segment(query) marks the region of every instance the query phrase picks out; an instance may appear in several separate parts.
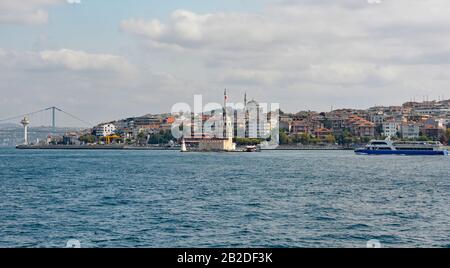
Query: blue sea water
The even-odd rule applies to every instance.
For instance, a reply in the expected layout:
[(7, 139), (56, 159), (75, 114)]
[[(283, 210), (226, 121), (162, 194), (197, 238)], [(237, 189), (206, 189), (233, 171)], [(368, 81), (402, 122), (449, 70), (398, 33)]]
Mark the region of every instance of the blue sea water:
[(368, 240), (375, 239), (380, 241), (383, 247), (450, 247), (450, 157), (360, 156), (344, 151), (279, 151), (243, 154), (211, 153), (181, 153), (173, 151), (21, 151), (13, 149), (0, 149), (0, 247), (65, 247), (68, 239), (79, 239), (84, 247), (365, 247)]

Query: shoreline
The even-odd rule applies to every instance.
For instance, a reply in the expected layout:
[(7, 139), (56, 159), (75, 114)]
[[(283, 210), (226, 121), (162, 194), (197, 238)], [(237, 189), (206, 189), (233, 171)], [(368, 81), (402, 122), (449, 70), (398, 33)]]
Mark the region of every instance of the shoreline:
[(143, 147), (123, 145), (19, 145), (14, 148), (21, 150), (180, 150), (177, 148), (153, 147)]
[[(151, 147), (139, 146), (117, 145), (19, 145), (14, 148), (21, 150), (143, 150), (166, 151), (178, 151), (181, 149), (177, 147)], [(291, 147), (281, 146), (274, 149), (261, 149), (261, 151), (345, 151), (354, 150), (353, 148), (335, 147)], [(241, 152), (238, 149), (237, 152)], [(195, 149), (192, 151), (196, 151)]]

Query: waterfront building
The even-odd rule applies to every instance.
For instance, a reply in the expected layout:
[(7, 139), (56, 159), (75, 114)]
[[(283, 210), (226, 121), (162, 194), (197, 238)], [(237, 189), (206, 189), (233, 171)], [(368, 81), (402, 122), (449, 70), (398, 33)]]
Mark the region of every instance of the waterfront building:
[(397, 136), (398, 133), (400, 128), (400, 124), (398, 122), (391, 120), (393, 121), (387, 121), (383, 123), (382, 128), (382, 135), (386, 137), (393, 137)]
[(410, 122), (408, 123), (403, 123), (401, 126), (401, 134), (402, 138), (407, 139), (414, 139), (419, 138), (420, 134), (420, 124), (414, 122)]
[(321, 129), (316, 129), (314, 132), (314, 136), (319, 139), (322, 140), (326, 140), (329, 136), (333, 135), (333, 131), (329, 129), (325, 128), (319, 128)]
[(437, 128), (429, 126), (430, 127), (426, 127), (423, 131), (423, 134), (428, 137), (434, 140), (438, 140), (445, 136), (445, 129), (441, 128)]
[(132, 120), (132, 126), (133, 128), (148, 129), (159, 129), (162, 122), (162, 119), (157, 117), (151, 116), (145, 116), (143, 117), (137, 117)]
[(290, 116), (286, 115), (280, 115), (279, 122), (279, 127), (280, 129), (285, 131), (289, 133), (291, 132), (291, 128), (293, 120)]
[(76, 133), (67, 133), (63, 136), (63, 141), (61, 142), (65, 145), (79, 145), (82, 143), (79, 140), (79, 135)]
[(93, 130), (96, 136), (101, 137), (106, 137), (111, 135), (115, 133), (116, 131), (116, 127), (114, 124), (108, 123), (109, 124), (104, 124), (96, 126)]
[(379, 113), (383, 114), (387, 116), (397, 115), (398, 114), (402, 114), (403, 110), (403, 107), (401, 106), (374, 106), (376, 107), (372, 107), (367, 110), (369, 114), (375, 114)]
[(353, 134), (356, 136), (369, 138), (375, 136), (375, 127), (373, 123), (369, 122), (364, 122), (366, 123), (360, 123), (353, 127)]
[(236, 145), (233, 141), (232, 137), (228, 138), (221, 138), (203, 139), (198, 142), (200, 151), (211, 151), (215, 152), (226, 151), (230, 152), (236, 150)]
[(378, 112), (371, 114), (370, 115), (370, 121), (374, 123), (377, 126), (381, 126), (385, 120), (386, 115), (385, 115), (383, 111), (378, 111)]
[(425, 119), (423, 123), (424, 124), (424, 128), (432, 128), (445, 129), (446, 127), (445, 119), (444, 118), (428, 117), (430, 118)]
[(246, 123), (246, 137), (249, 138), (260, 138), (262, 135), (263, 130), (264, 132), (264, 127), (262, 124), (263, 117), (262, 119), (263, 112), (262, 109), (259, 104), (259, 103), (254, 100), (251, 100), (251, 101), (247, 103), (245, 107)]
[(403, 104), (403, 107), (405, 114), (414, 115), (425, 116), (423, 115), (434, 116), (445, 116), (450, 114), (450, 100), (444, 100), (440, 101), (434, 101), (412, 102), (408, 102)]
[(414, 109), (414, 113), (418, 115), (431, 115), (435, 116), (448, 115), (446, 114), (450, 113), (450, 109), (445, 107), (422, 107), (424, 108), (420, 108)]
[(353, 135), (361, 137), (374, 137), (375, 135), (375, 124), (359, 116), (355, 115), (350, 115), (347, 119), (344, 124), (345, 128), (349, 130)]
[(302, 119), (302, 117), (296, 117), (292, 123), (292, 125), (291, 130), (292, 134), (304, 134), (315, 135), (315, 131), (319, 129), (323, 129), (324, 127), (323, 121), (317, 114), (313, 113), (309, 113), (306, 118)]
[(445, 118), (442, 118), (430, 117), (421, 122), (421, 133), (422, 133), (426, 136), (435, 140), (438, 140), (445, 136), (445, 134), (447, 127)]

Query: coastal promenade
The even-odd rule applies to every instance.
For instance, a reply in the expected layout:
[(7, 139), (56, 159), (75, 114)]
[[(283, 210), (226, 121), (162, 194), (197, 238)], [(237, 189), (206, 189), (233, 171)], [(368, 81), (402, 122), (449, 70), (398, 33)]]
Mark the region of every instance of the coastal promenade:
[(148, 146), (131, 146), (125, 145), (116, 144), (112, 145), (20, 145), (16, 147), (16, 149), (25, 150), (179, 150), (179, 148)]

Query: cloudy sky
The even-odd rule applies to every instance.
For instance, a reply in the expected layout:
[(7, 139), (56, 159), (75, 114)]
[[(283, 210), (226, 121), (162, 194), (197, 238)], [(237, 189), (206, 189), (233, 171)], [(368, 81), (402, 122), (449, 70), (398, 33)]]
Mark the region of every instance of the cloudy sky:
[(446, 0), (175, 0), (168, 1), (150, 0), (0, 0), (0, 119), (55, 105), (93, 123), (149, 113), (168, 112), (176, 102), (192, 102), (194, 94), (203, 94), (207, 101), (221, 101), (223, 87), (228, 89), (231, 101), (242, 101), (244, 92), (262, 102), (278, 102), (284, 111), (313, 110), (327, 111), (332, 106), (336, 108), (352, 107), (363, 108), (381, 104), (398, 104), (409, 100), (436, 99), (440, 96), (449, 97), (450, 69), (450, 1)]

